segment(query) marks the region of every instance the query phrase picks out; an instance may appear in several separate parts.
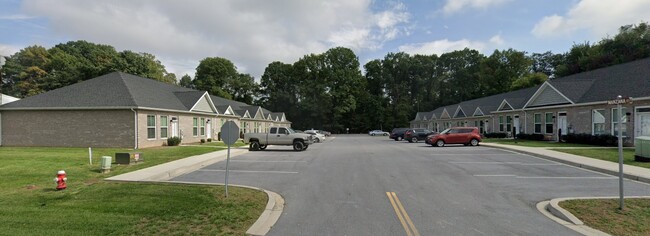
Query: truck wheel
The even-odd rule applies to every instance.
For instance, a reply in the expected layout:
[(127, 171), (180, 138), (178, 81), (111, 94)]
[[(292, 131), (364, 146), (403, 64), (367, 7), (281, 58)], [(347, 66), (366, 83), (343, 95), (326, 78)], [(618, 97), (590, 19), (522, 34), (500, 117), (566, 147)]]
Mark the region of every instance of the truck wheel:
[(267, 145), (260, 145), (259, 149), (261, 150), (265, 150), (267, 147)]
[(260, 145), (258, 141), (253, 141), (250, 143), (249, 150), (250, 151), (256, 151), (260, 150)]
[(309, 145), (306, 145), (306, 143), (303, 149), (304, 150), (306, 150), (307, 149)]
[(293, 144), (293, 149), (296, 151), (303, 151), (304, 149), (305, 144), (301, 141), (295, 141)]

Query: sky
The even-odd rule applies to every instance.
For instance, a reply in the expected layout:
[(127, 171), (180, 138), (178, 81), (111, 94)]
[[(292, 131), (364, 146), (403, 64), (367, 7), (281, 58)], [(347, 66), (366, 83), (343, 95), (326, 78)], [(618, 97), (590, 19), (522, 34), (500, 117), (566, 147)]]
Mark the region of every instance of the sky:
[(231, 60), (237, 67), (239, 72), (251, 74), (258, 82), (267, 65), (275, 60), (292, 64), (305, 55), (322, 53), (331, 48), (340, 46), (352, 49), (362, 65), (371, 60), (380, 59), (390, 52), (405, 52), (411, 54), (438, 55), (467, 47), (489, 55), (496, 49), (502, 50), (511, 48), (530, 53), (542, 52), (564, 53), (574, 44), (587, 42), (594, 43), (616, 34), (620, 26), (650, 21), (650, 0), (411, 0), (407, 1), (347, 0), (308, 1), (302, 0), (122, 0), (0, 0), (0, 55), (9, 56), (28, 46), (39, 45), (49, 48), (57, 44), (75, 40), (82, 40), (114, 46), (118, 51), (127, 50), (154, 54), (170, 72), (175, 73), (179, 79), (184, 74), (193, 75), (200, 61), (207, 57), (221, 57)]

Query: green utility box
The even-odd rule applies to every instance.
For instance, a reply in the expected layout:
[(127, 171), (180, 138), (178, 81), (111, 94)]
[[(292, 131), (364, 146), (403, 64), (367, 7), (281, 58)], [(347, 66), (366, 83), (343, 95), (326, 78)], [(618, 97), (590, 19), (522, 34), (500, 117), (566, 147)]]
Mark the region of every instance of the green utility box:
[(106, 173), (110, 172), (111, 167), (111, 163), (112, 157), (110, 156), (102, 156), (101, 162), (101, 166), (100, 168), (102, 173)]
[(650, 137), (648, 136), (643, 136), (635, 138), (635, 161), (644, 162), (650, 162)]
[(140, 162), (144, 160), (142, 153), (137, 152), (133, 152), (131, 153), (115, 153), (116, 163), (119, 164), (134, 164)]

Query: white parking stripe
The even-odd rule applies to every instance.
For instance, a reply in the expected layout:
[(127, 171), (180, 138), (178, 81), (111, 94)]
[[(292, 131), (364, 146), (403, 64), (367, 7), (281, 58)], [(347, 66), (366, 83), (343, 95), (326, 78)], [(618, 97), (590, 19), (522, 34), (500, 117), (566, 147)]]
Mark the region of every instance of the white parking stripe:
[(483, 175), (474, 175), (472, 176), (479, 177), (513, 177), (519, 179), (616, 179), (617, 177), (612, 176), (608, 177), (604, 177), (588, 176), (585, 177), (573, 176), (560, 177), (556, 176), (521, 176), (506, 174), (487, 174)]
[(286, 163), (303, 162), (307, 162), (305, 161), (272, 161), (254, 160), (232, 160), (229, 162), (256, 162), (273, 163)]
[(618, 177), (557, 177), (535, 176), (518, 176), (515, 178), (522, 179), (615, 179)]
[[(269, 173), (288, 174), (297, 174), (300, 172), (281, 171), (258, 171), (240, 170), (229, 170), (229, 172), (238, 173)], [(205, 169), (201, 169), (196, 171), (215, 172), (225, 172), (225, 170), (215, 170)]]
[(482, 162), (478, 161), (474, 162), (466, 161), (468, 162), (463, 162), (457, 161), (459, 162), (450, 162), (448, 163), (455, 164), (484, 164), (488, 165), (499, 164), (504, 164), (504, 165), (508, 164), (513, 165), (532, 166), (552, 166), (561, 165), (563, 164), (557, 163), (532, 163), (512, 162), (496, 162), (498, 161), (492, 162)]

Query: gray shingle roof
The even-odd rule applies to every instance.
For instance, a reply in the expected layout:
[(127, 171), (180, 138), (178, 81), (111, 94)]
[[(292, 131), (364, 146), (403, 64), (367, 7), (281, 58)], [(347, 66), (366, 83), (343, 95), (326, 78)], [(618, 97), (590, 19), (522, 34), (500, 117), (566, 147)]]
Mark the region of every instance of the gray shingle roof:
[(177, 92), (173, 92), (176, 96), (187, 109), (188, 110), (192, 108), (197, 102), (206, 92), (202, 91), (185, 91), (179, 92), (181, 91)]
[[(157, 81), (119, 72), (115, 72), (50, 91), (1, 106), (0, 108), (99, 108), (122, 107), (128, 108), (143, 107), (157, 108), (179, 110), (188, 110), (185, 104), (176, 94), (176, 92), (201, 92), (198, 91), (164, 83)], [(186, 102), (186, 97), (181, 95)]]

